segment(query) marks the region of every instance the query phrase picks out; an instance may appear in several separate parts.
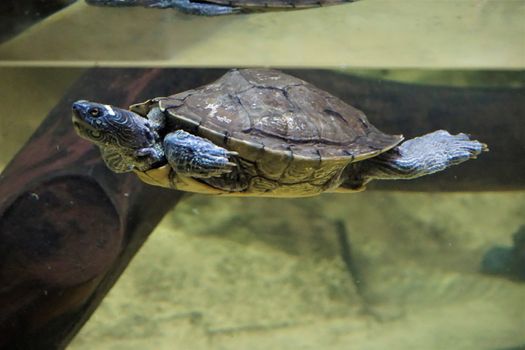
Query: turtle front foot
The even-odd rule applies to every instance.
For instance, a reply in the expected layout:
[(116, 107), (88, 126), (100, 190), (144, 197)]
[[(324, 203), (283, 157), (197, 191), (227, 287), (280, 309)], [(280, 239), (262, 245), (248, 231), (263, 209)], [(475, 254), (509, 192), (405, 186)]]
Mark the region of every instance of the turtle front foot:
[(229, 161), (229, 157), (238, 154), (235, 152), (231, 152), (221, 147), (217, 146), (208, 140), (191, 134), (182, 130), (178, 130), (167, 135), (164, 140), (164, 147), (166, 159), (172, 168), (177, 172), (188, 177), (203, 178), (217, 177), (231, 172), (238, 164)]
[(148, 7), (163, 8), (176, 8), (183, 12), (188, 14), (210, 16), (225, 15), (235, 13), (240, 11), (237, 8), (233, 7), (210, 4), (211, 3), (200, 3), (194, 2), (190, 0), (160, 0), (153, 3)]
[(453, 135), (444, 130), (439, 130), (428, 134), (408, 140), (392, 150), (377, 158), (380, 164), (376, 178), (389, 179), (403, 178), (408, 179), (415, 178), (441, 171), (449, 167), (477, 157), (482, 151), (488, 151), (487, 145), (471, 139), (464, 133)]

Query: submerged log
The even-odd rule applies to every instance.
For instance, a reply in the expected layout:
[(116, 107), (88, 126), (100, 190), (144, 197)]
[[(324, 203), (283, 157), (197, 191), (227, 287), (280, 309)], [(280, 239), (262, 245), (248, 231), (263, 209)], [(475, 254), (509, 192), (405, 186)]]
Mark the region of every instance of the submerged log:
[[(0, 349), (63, 349), (94, 311), (164, 214), (180, 200), (181, 193), (143, 184), (133, 175), (114, 174), (105, 167), (96, 148), (76, 135), (70, 121), (70, 105), (76, 99), (87, 99), (124, 106), (156, 96), (164, 96), (208, 83), (223, 74), (225, 70), (181, 69), (92, 69), (80, 78), (51, 112), (41, 126), (7, 167), (0, 178)], [(525, 168), (523, 126), (519, 121), (525, 114), (523, 89), (486, 89), (433, 87), (417, 86), (357, 78), (328, 71), (310, 70), (295, 70), (290, 73), (309, 81), (363, 110), (374, 124), (385, 131), (395, 133), (403, 132), (410, 137), (438, 128), (468, 132), (490, 145), (492, 152), (446, 172), (415, 181), (376, 182), (370, 189), (435, 191), (440, 190), (504, 190), (523, 189)]]
[(91, 70), (78, 81), (51, 112), (40, 127), (7, 167), (0, 178), (0, 349), (63, 349), (95, 309), (164, 214), (182, 197), (179, 193), (145, 185), (132, 175), (119, 176), (108, 171), (100, 159), (98, 150), (78, 137), (71, 126), (71, 102), (81, 97), (116, 100), (120, 104), (127, 104), (138, 99), (147, 98), (158, 91), (155, 84), (161, 72), (157, 70), (144, 71)]

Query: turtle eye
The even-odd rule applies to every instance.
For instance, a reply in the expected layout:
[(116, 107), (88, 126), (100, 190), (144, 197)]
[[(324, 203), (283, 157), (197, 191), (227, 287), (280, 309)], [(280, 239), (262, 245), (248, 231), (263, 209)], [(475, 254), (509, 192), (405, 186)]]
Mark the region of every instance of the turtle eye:
[(100, 112), (99, 108), (91, 108), (88, 112), (91, 116), (96, 118), (100, 116)]

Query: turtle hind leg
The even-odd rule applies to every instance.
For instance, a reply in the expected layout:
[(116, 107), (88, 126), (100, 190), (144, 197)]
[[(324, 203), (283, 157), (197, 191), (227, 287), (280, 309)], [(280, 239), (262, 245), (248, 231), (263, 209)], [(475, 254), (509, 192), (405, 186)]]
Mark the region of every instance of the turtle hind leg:
[(444, 130), (439, 130), (428, 134), (408, 140), (393, 149), (382, 154), (377, 157), (364, 161), (363, 176), (366, 182), (375, 179), (411, 179), (441, 171), (449, 167), (477, 157), (481, 152), (489, 150), (486, 145), (475, 140), (471, 140), (468, 135), (461, 133), (453, 136)]
[(217, 5), (209, 3), (202, 3), (204, 2), (197, 3), (190, 0), (157, 0), (148, 7), (165, 8), (176, 8), (185, 13), (196, 15), (211, 16), (224, 15), (231, 14), (239, 12), (239, 9), (234, 7)]

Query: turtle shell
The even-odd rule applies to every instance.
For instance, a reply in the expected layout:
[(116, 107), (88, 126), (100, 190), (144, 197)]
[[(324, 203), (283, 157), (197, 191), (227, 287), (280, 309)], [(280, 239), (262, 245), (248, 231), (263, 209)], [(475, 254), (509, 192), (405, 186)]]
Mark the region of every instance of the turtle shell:
[(356, 1), (354, 0), (206, 0), (202, 2), (247, 9), (260, 9), (283, 8), (305, 8), (323, 6), (327, 6), (342, 3)]
[(294, 196), (301, 192), (316, 194), (338, 185), (333, 183), (349, 163), (372, 157), (392, 148), (402, 141), (402, 136), (385, 134), (370, 124), (363, 112), (304, 81), (278, 71), (263, 69), (230, 70), (216, 81), (202, 87), (167, 97), (158, 98), (130, 107), (134, 111), (145, 116), (152, 106), (158, 106), (168, 117), (167, 133), (178, 128), (210, 140), (217, 145), (238, 153), (240, 164), (250, 183), (249, 188), (251, 192), (273, 192), (277, 190)]

